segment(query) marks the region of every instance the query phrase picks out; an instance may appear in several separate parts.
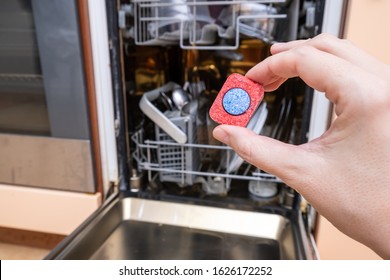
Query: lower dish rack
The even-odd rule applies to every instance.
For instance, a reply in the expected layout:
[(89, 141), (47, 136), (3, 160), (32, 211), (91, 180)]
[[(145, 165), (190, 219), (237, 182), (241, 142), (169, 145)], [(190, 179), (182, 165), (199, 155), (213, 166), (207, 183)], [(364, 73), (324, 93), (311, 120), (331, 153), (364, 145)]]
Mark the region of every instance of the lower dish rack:
[[(230, 147), (221, 145), (208, 145), (193, 143), (180, 144), (176, 142), (157, 127), (157, 140), (144, 139), (144, 134), (143, 129), (138, 130), (132, 137), (135, 147), (133, 153), (133, 157), (137, 163), (139, 171), (147, 171), (149, 180), (153, 179), (153, 173), (157, 172), (161, 182), (174, 182), (183, 187), (198, 183), (202, 184), (203, 189), (209, 194), (223, 194), (229, 191), (232, 180), (242, 180), (251, 181), (249, 185), (262, 187), (266, 184), (275, 184), (282, 181), (275, 176), (258, 169), (251, 165), (244, 162), (236, 171), (229, 170), (229, 167), (236, 162), (239, 157)], [(215, 155), (216, 151), (219, 155), (220, 160), (218, 168), (213, 169), (210, 157), (210, 153)]]

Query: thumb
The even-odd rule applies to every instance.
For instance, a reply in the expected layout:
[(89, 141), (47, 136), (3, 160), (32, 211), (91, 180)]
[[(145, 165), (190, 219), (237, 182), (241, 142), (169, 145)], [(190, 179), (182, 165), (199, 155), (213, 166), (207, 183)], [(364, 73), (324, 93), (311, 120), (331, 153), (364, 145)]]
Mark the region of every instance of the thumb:
[(276, 176), (289, 185), (297, 190), (308, 183), (307, 180), (311, 176), (305, 176), (310, 174), (313, 170), (313, 153), (307, 150), (303, 145), (299, 146), (284, 143), (268, 137), (258, 135), (246, 128), (236, 126), (224, 125), (218, 125), (213, 132), (213, 136), (218, 140), (233, 148), (240, 157), (249, 163), (267, 172)]

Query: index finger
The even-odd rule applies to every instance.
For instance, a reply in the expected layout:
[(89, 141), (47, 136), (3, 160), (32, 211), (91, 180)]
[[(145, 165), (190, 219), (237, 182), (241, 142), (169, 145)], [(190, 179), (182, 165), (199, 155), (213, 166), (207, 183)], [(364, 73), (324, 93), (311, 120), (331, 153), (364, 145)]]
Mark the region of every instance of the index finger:
[(266, 91), (271, 91), (277, 89), (286, 79), (298, 76), (302, 78), (305, 83), (319, 91), (327, 93), (325, 94), (332, 102), (337, 103), (341, 100), (344, 100), (359, 91), (359, 87), (362, 81), (367, 79), (367, 73), (345, 60), (309, 45), (301, 45), (299, 47), (273, 55), (258, 64), (248, 71), (246, 75), (249, 78), (262, 84)]
[(310, 45), (320, 50), (331, 54), (350, 62), (358, 67), (384, 78), (387, 79), (389, 78), (388, 70), (386, 70), (388, 66), (362, 50), (348, 40), (338, 38), (329, 34), (323, 33), (311, 39), (291, 41), (284, 43), (277, 43), (272, 45), (271, 49), (271, 53), (274, 54), (289, 50), (305, 44)]

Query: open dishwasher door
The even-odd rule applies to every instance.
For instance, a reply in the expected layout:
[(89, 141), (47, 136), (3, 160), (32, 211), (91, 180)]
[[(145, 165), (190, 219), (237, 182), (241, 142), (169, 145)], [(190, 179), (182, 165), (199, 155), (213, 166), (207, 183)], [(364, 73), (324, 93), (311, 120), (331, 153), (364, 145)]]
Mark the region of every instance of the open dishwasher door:
[(144, 260), (153, 259), (158, 260), (181, 259), (185, 260), (196, 259), (228, 259), (232, 260), (245, 259), (273, 260), (286, 259), (313, 259), (317, 258), (314, 245), (306, 234), (302, 222), (302, 217), (293, 212), (268, 213), (239, 210), (169, 201), (160, 201), (130, 197), (113, 196), (103, 207), (47, 256), (47, 259), (93, 259), (97, 260), (108, 259), (118, 260), (127, 259)]
[[(215, 125), (208, 115), (209, 109), (224, 81), (232, 73), (244, 73), (269, 55), (269, 46), (276, 41), (286, 41), (313, 37), (322, 30), (338, 35), (343, 9), (343, 1), (243, 1), (160, 0), (156, 1), (131, 0), (116, 1), (89, 1), (92, 42), (105, 42), (100, 36), (107, 34), (106, 44), (92, 45), (95, 63), (100, 66), (98, 53), (104, 50), (110, 59), (110, 72), (112, 83), (112, 95), (104, 94), (104, 98), (112, 98), (110, 102), (101, 101), (101, 105), (113, 103), (114, 115), (110, 127), (105, 126), (107, 115), (100, 118), (99, 129), (110, 137), (115, 136), (116, 144), (115, 163), (119, 166), (118, 179), (112, 183), (114, 191), (97, 211), (48, 255), (46, 259), (316, 259), (317, 255), (312, 236), (312, 216), (300, 195), (276, 177), (248, 164), (232, 150), (213, 139), (211, 132)], [(277, 92), (267, 93), (247, 127), (259, 134), (293, 144), (301, 144), (319, 135), (326, 127), (330, 107), (298, 78), (287, 81)], [(108, 141), (101, 141), (102, 151), (109, 151)], [(105, 166), (110, 161), (103, 158), (103, 170), (110, 169)], [(100, 20), (103, 13), (107, 18), (107, 23)], [(329, 12), (337, 17), (329, 21)]]

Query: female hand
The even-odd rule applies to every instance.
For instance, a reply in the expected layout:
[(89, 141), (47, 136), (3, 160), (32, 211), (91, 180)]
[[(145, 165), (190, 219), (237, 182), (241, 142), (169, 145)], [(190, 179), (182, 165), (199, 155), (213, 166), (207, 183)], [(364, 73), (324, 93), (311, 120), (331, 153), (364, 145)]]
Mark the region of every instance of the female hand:
[(310, 40), (274, 44), (271, 49), (272, 55), (248, 71), (247, 77), (262, 84), (267, 92), (277, 89), (287, 78), (299, 76), (310, 86), (324, 93), (333, 104), (337, 117), (326, 132), (320, 137), (310, 142), (297, 146), (288, 144), (266, 137), (257, 135), (245, 128), (225, 125), (221, 125), (214, 129), (213, 135), (218, 140), (230, 146), (246, 161), (282, 179), (286, 184), (295, 189), (321, 214), (347, 235), (368, 246), (384, 258), (390, 258), (390, 71), (390, 67), (376, 60), (349, 42), (326, 34), (322, 34)]

